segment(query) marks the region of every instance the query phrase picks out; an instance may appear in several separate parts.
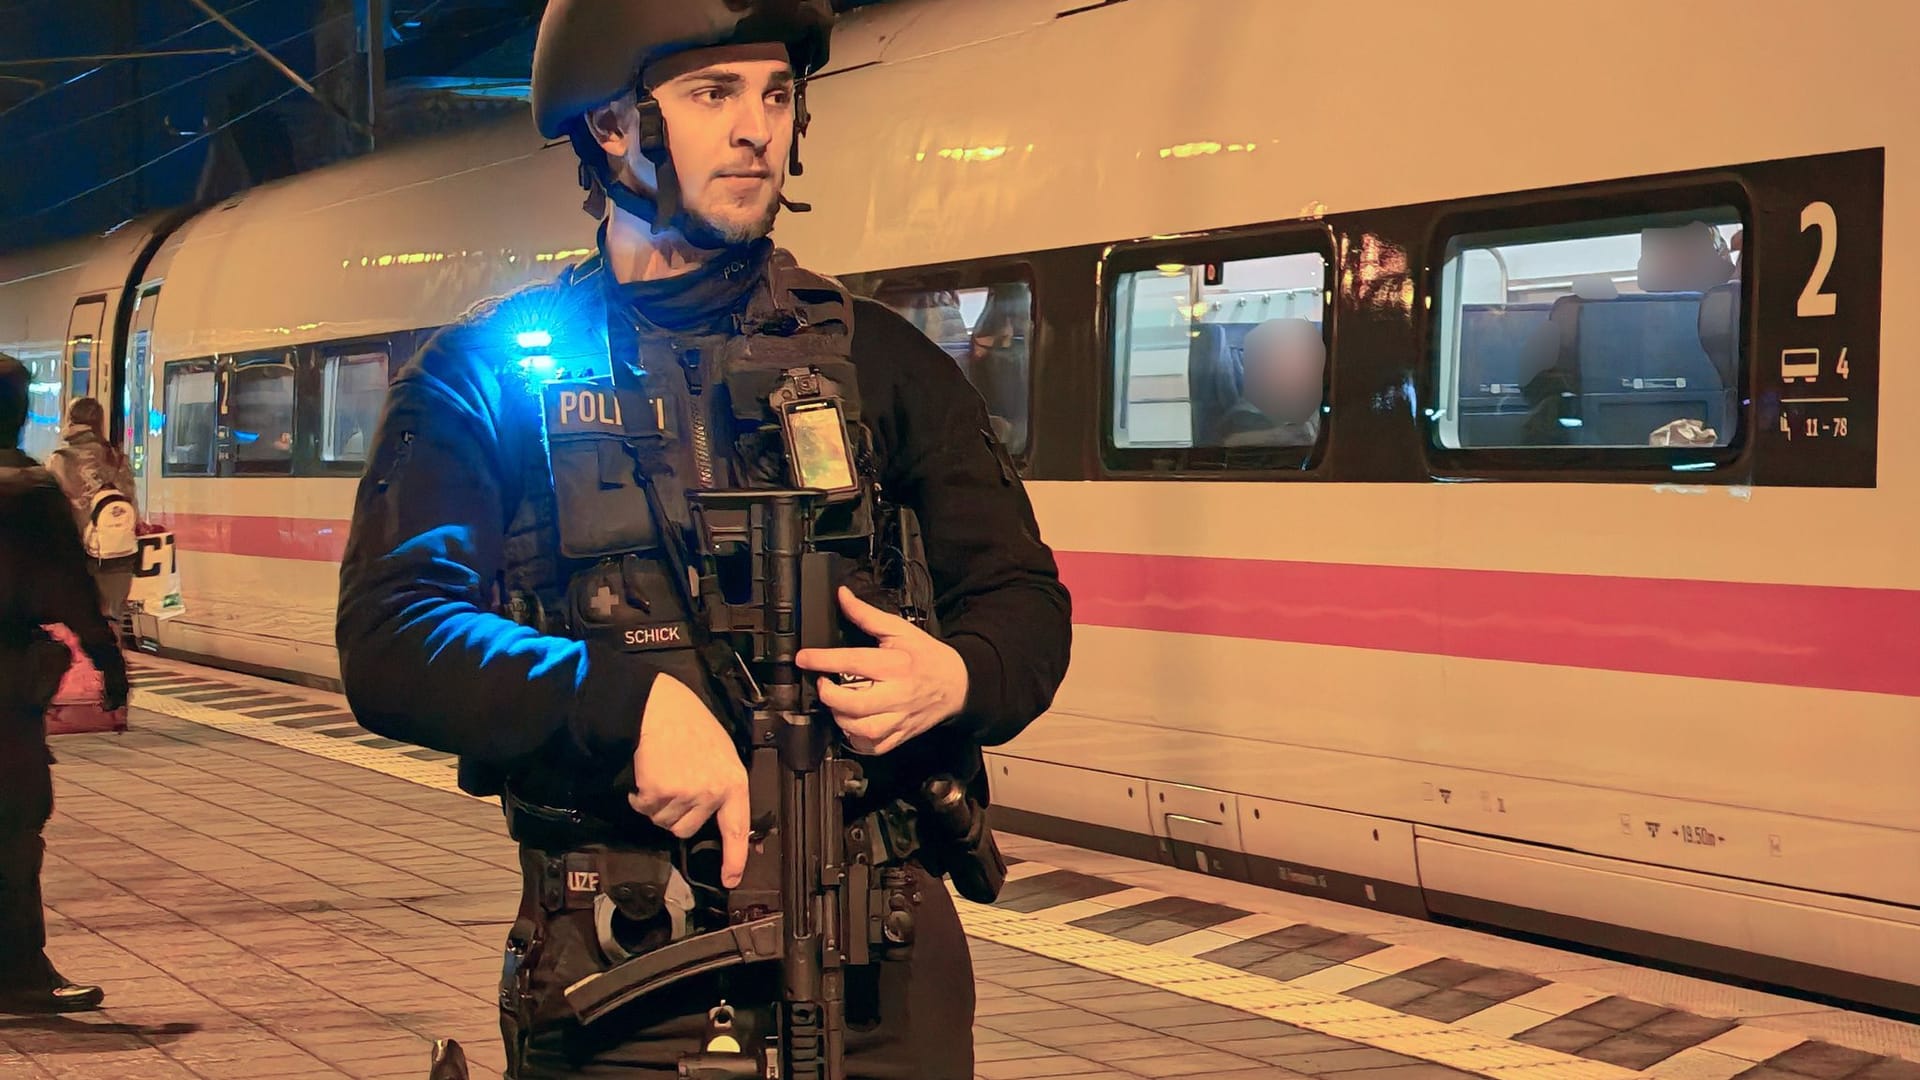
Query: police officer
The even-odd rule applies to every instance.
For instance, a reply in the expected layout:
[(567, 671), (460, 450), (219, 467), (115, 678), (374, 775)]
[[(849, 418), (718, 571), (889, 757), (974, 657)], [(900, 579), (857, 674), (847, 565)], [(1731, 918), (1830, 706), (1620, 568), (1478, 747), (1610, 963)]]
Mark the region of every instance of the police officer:
[[(433, 337), (396, 377), (358, 499), (342, 570), (337, 633), (345, 691), (360, 722), (387, 736), (458, 754), (463, 788), (500, 796), (522, 856), (523, 894), (500, 985), (510, 1076), (673, 1076), (679, 1056), (695, 1049), (715, 1001), (777, 1001), (777, 974), (761, 965), (696, 978), (588, 1027), (572, 1018), (562, 990), (709, 917), (743, 876), (749, 831), (746, 771), (729, 722), (727, 689), (702, 641), (684, 554), (687, 489), (792, 486), (768, 399), (767, 371), (821, 371), (844, 421), (784, 447), (848, 444), (844, 466), (918, 523), (925, 565), (904, 575), (935, 619), (902, 618), (902, 594), (871, 586), (837, 593), (844, 617), (866, 643), (801, 652), (798, 665), (822, 676), (818, 693), (874, 780), (874, 805), (935, 775), (951, 776), (984, 803), (980, 748), (1008, 741), (1047, 708), (1068, 663), (1070, 601), (984, 404), (946, 354), (885, 308), (801, 269), (768, 239), (807, 118), (803, 80), (824, 65), (832, 19), (828, 0), (551, 0), (534, 56), (533, 106), (541, 133), (572, 140), (590, 213), (602, 217), (596, 255), (552, 281), (482, 305)], [(912, 945), (847, 974), (848, 1072), (857, 1077), (971, 1077), (972, 974), (964, 936), (940, 876), (957, 860), (909, 837), (897, 849), (915, 907)]]

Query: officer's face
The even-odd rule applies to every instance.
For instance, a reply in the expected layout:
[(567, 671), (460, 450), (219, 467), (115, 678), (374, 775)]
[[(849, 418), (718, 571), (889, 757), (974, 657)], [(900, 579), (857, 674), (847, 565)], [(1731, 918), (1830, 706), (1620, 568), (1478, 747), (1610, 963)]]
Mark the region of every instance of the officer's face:
[[(777, 214), (794, 132), (794, 78), (784, 47), (775, 45), (696, 50), (662, 60), (646, 76), (665, 121), (671, 157), (686, 211), (728, 242), (741, 243), (767, 235)], [(602, 145), (622, 158), (642, 187), (653, 188), (654, 169), (631, 139), (621, 139), (618, 148), (603, 136)]]

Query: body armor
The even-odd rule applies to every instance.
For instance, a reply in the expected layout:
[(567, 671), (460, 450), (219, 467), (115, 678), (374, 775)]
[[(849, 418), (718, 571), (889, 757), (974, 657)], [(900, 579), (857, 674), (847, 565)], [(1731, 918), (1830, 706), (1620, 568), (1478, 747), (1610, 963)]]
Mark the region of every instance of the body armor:
[[(692, 525), (686, 490), (790, 487), (788, 447), (815, 438), (792, 414), (834, 402), (846, 437), (848, 489), (832, 496), (824, 521), (848, 570), (844, 582), (866, 602), (902, 615), (935, 633), (932, 585), (913, 512), (887, 500), (850, 353), (853, 302), (839, 283), (798, 268), (786, 252), (775, 251), (744, 308), (719, 327), (682, 333), (634, 323), (610, 305), (598, 257), (570, 269), (558, 281), (510, 295), (476, 318), (477, 341), (512, 341), (517, 327), (540, 323), (552, 339), (538, 367), (503, 347), (489, 348), (500, 378), (525, 390), (504, 395), (513, 413), (502, 419), (520, 445), (508, 462), (518, 473), (495, 610), (543, 633), (590, 641), (669, 673), (695, 691), (723, 723), (738, 723), (740, 700), (730, 651), (708, 631), (706, 602), (735, 585), (725, 575), (691, 576)], [(638, 843), (670, 851), (681, 842), (629, 808), (630, 760), (594, 760), (571, 744), (554, 744), (534, 757), (467, 784), (479, 794), (510, 794), (529, 805), (578, 811), (583, 841)], [(882, 809), (902, 794), (879, 760), (872, 809)]]
[[(739, 313), (691, 333), (644, 324), (615, 298), (597, 257), (474, 314), (466, 329), (502, 384), (503, 472), (510, 507), (501, 576), (493, 585), (495, 611), (544, 633), (598, 643), (594, 663), (629, 662), (669, 673), (699, 694), (745, 750), (755, 687), (728, 640), (722, 599), (738, 600), (752, 582), (730, 578), (726, 559), (701, 560), (688, 491), (806, 486), (829, 493), (814, 526), (815, 541), (835, 554), (836, 578), (864, 600), (935, 632), (933, 586), (913, 511), (890, 501), (851, 355), (854, 304), (838, 282), (801, 270), (785, 252), (774, 251)], [(630, 808), (631, 755), (597, 756), (564, 735), (517, 762), (462, 772), (463, 788), (500, 796), (522, 856), (523, 908), (509, 939), (500, 999), (508, 1046), (519, 1046), (526, 1033), (575, 1020), (560, 989), (669, 943), (728, 926), (728, 896), (719, 886), (720, 844), (713, 824), (684, 842)], [(909, 904), (911, 860), (937, 877), (950, 872), (963, 895), (989, 903), (1006, 870), (985, 821), (986, 781), (962, 733), (935, 730), (882, 758), (862, 759), (869, 784), (847, 807), (848, 835), (859, 837), (889, 906)], [(873, 645), (842, 621), (843, 644)], [(540, 342), (537, 355), (505, 347), (518, 340)]]

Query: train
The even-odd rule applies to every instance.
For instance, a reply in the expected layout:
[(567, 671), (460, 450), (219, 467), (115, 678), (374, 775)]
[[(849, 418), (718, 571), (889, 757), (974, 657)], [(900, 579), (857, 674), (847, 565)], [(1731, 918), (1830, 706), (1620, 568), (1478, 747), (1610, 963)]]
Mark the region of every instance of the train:
[[(1920, 309), (1898, 301), (1920, 278), (1920, 77), (1905, 50), (1917, 15), (1897, 0), (1812, 12), (1717, 1), (1617, 0), (1603, 12), (1489, 0), (1354, 6), (1331, 0), (901, 0), (843, 16), (830, 65), (808, 85), (814, 119), (790, 193), (814, 209), (781, 216), (774, 237), (803, 261), (912, 319), (973, 377), (1022, 475), (1075, 602), (1073, 663), (1049, 713), (987, 756), (1000, 828), (1353, 904), (1553, 939), (1869, 1008), (1920, 1012), (1920, 586), (1920, 427), (1883, 422), (1878, 405), (1920, 390), (1920, 368), (1880, 362), (1920, 350)], [(134, 617), (146, 648), (241, 670), (333, 686), (336, 573), (387, 379), (427, 335), (482, 299), (555, 274), (593, 251), (571, 151), (516, 116), (391, 149), (49, 248), (0, 255), (0, 345), (35, 371), (29, 451), (50, 450), (67, 400), (101, 395), (134, 456), (144, 514), (174, 535), (182, 607)], [(1321, 399), (1262, 439), (1223, 434), (1275, 356), (1249, 334), (1269, 322), (1307, 327), (1287, 362), (1320, 376)]]

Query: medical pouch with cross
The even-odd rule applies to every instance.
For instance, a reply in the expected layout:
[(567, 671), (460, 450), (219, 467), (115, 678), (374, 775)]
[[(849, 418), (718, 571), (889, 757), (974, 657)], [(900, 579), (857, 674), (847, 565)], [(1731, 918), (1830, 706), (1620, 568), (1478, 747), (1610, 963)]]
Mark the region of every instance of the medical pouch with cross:
[(626, 652), (692, 649), (697, 644), (684, 600), (686, 585), (672, 581), (644, 479), (671, 467), (667, 461), (672, 439), (668, 415), (653, 399), (603, 380), (572, 380), (547, 384), (543, 389), (544, 418), (555, 492), (560, 555), (585, 564), (568, 581), (566, 601), (574, 636)]

